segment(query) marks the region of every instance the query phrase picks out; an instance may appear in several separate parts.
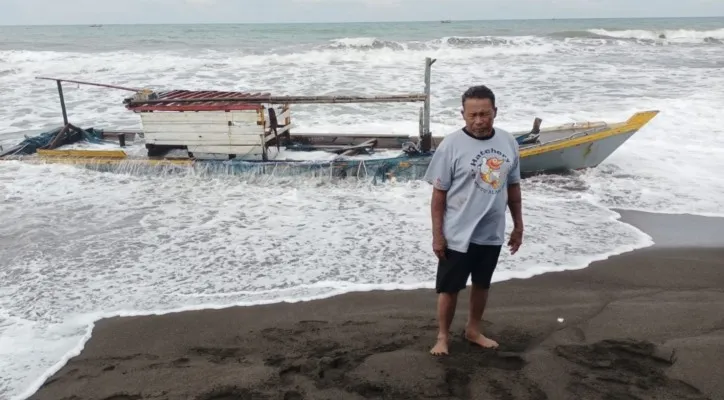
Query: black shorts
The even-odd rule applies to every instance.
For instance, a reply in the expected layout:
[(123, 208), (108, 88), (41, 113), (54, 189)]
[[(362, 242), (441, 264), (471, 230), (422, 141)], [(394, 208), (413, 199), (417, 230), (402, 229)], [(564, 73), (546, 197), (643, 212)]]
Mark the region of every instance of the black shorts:
[(466, 288), (468, 277), (471, 277), (472, 283), (479, 287), (486, 289), (490, 287), (492, 276), (497, 264), (502, 245), (479, 245), (470, 243), (467, 253), (458, 252), (448, 248), (446, 251), (446, 260), (439, 260), (438, 265), (436, 283), (436, 289), (437, 293), (456, 293)]

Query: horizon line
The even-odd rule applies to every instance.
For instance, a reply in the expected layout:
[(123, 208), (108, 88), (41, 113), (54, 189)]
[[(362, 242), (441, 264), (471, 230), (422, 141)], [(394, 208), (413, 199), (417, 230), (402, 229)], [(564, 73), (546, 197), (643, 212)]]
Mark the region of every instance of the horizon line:
[(329, 21), (323, 22), (319, 21), (275, 22), (155, 22), (133, 23), (101, 23), (101, 22), (53, 24), (4, 24), (0, 23), (0, 27), (20, 27), (85, 26), (97, 25), (112, 26), (134, 26), (157, 25), (297, 25), (328, 24), (360, 24), (383, 23), (424, 23), (448, 21), (451, 22), (480, 22), (503, 21), (544, 21), (561, 20), (565, 21), (586, 20), (641, 20), (664, 19), (711, 19), (724, 18), (724, 14), (720, 16), (694, 16), (676, 17), (668, 16), (646, 17), (574, 17), (524, 18), (471, 19), (445, 19), (445, 18), (433, 20), (372, 20), (350, 21)]

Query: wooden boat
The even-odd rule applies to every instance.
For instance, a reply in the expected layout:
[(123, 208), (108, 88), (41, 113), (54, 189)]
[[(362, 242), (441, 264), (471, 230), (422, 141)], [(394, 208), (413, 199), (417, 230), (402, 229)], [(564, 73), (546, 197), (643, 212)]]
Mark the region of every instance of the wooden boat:
[[(215, 92), (178, 90), (163, 92), (51, 78), (57, 82), (64, 122), (62, 127), (26, 141), (0, 154), (0, 160), (18, 160), (35, 163), (58, 163), (71, 164), (101, 171), (130, 172), (186, 171), (192, 168), (196, 173), (291, 176), (306, 175), (371, 178), (378, 180), (420, 179), (424, 174), (435, 148), (444, 138), (430, 133), (430, 71), (435, 60), (428, 58), (425, 65), (425, 92), (420, 94), (369, 96), (274, 96), (268, 93)], [(540, 129), (541, 120), (536, 117), (532, 131), (514, 133), (519, 143), (521, 158), (521, 174), (526, 175), (589, 168), (599, 165), (630, 137), (657, 115), (657, 110), (634, 113), (627, 121), (574, 123)], [(349, 103), (354, 102), (425, 102), (420, 113), (419, 135), (305, 134), (292, 134), (291, 105), (315, 103)], [(123, 102), (127, 109), (139, 114), (143, 128), (141, 132), (86, 129), (82, 130), (69, 123), (63, 97), (62, 81), (134, 91)], [(110, 149), (106, 146), (78, 149), (77, 142), (117, 142), (120, 148)], [(128, 141), (139, 142), (142, 137), (145, 154), (129, 151)], [(326, 159), (305, 159), (302, 155), (311, 152), (324, 152)]]

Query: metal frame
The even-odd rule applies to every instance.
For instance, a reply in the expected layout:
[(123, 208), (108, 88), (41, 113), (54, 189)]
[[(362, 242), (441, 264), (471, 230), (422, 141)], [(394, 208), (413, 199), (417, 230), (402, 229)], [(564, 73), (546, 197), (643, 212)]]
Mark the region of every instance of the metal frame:
[[(430, 120), (431, 108), (430, 104), (431, 80), (431, 66), (437, 60), (427, 57), (425, 61), (424, 92), (412, 94), (372, 96), (274, 96), (267, 94), (246, 95), (239, 97), (227, 97), (229, 96), (202, 98), (179, 98), (135, 100), (131, 98), (126, 99), (125, 103), (127, 108), (136, 111), (152, 111), (153, 105), (172, 104), (174, 106), (162, 108), (172, 111), (202, 111), (211, 107), (219, 107), (219, 105), (186, 105), (183, 103), (217, 102), (221, 104), (233, 102), (246, 104), (253, 108), (252, 104), (268, 103), (299, 104), (363, 103), (400, 102), (421, 102), (425, 103), (420, 111), (420, 125), (419, 129), (420, 149), (423, 153), (431, 150), (432, 142), (432, 134), (430, 130)], [(57, 85), (64, 125), (69, 125), (68, 115), (63, 92), (62, 82), (66, 82), (92, 86), (111, 88), (139, 93), (144, 89), (58, 78), (44, 77), (35, 77), (38, 79), (55, 81)], [(124, 133), (117, 135), (123, 145), (125, 141)], [(336, 136), (344, 136), (342, 133)]]

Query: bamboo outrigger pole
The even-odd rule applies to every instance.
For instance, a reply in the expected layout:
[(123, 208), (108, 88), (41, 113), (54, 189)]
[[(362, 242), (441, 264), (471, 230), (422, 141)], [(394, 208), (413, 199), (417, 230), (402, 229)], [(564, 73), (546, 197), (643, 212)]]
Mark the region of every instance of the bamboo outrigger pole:
[(436, 59), (433, 59), (427, 56), (425, 66), (425, 71), (424, 104), (421, 115), (420, 138), (420, 149), (423, 153), (427, 152), (431, 149), (432, 141), (432, 134), (430, 130), (430, 112), (431, 107), (430, 103), (431, 81), (431, 66), (435, 63)]
[(297, 104), (315, 104), (338, 103), (368, 103), (391, 102), (423, 102), (427, 97), (423, 94), (407, 94), (403, 95), (360, 96), (276, 96), (272, 95), (262, 96), (234, 97), (216, 97), (184, 99), (173, 99), (132, 100), (127, 103), (131, 105), (144, 104), (181, 103), (212, 102), (233, 102), (256, 103), (274, 103)]
[(143, 89), (125, 87), (121, 86), (105, 84), (81, 81), (65, 79), (45, 77), (37, 77), (34, 79), (45, 80), (50, 80), (58, 82), (64, 82), (80, 84), (94, 86), (110, 88), (138, 92)]

